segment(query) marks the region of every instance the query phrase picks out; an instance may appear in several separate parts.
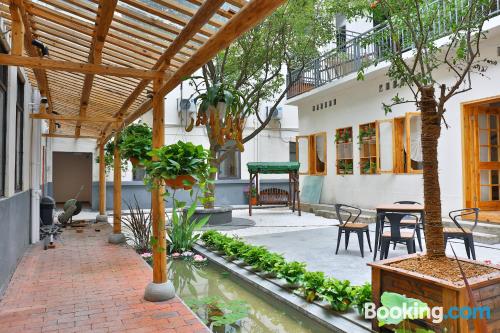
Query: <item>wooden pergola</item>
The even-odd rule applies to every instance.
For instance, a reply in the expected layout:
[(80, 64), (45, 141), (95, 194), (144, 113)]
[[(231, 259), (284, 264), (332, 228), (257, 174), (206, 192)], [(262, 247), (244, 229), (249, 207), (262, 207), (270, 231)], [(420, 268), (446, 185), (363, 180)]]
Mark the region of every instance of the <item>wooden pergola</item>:
[[(153, 148), (164, 145), (164, 97), (186, 77), (192, 74), (246, 31), (256, 25), (282, 4), (284, 0), (70, 0), (0, 0), (0, 14), (10, 29), (12, 38), (10, 54), (0, 54), (0, 64), (27, 68), (30, 81), (47, 100), (32, 117), (49, 121), (49, 137), (74, 138), (94, 138), (98, 141), (100, 160), (100, 214), (105, 214), (105, 181), (104, 144), (122, 128), (148, 111), (153, 109)], [(165, 248), (165, 234), (163, 188), (152, 191), (153, 234), (160, 242), (159, 246)], [(114, 163), (114, 234), (121, 234), (121, 181), (120, 152), (116, 148)], [(167, 282), (166, 253), (153, 249), (153, 283), (160, 284)]]

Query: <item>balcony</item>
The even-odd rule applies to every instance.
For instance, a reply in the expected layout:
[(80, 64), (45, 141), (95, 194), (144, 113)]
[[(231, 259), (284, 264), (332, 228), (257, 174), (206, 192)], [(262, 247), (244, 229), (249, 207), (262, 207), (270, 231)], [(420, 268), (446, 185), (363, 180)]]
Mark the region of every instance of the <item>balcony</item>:
[[(381, 61), (386, 51), (395, 49), (396, 45), (390, 35), (388, 25), (382, 24), (353, 37), (305, 65), (303, 69), (296, 69), (290, 70), (287, 79), (287, 87), (290, 82), (294, 82), (290, 87), (287, 93), (287, 98), (289, 99), (335, 81), (350, 74), (358, 72), (362, 67)], [(451, 27), (460, 20), (460, 8), (466, 8), (468, 0), (454, 0), (452, 6), (446, 1), (432, 1), (424, 8), (436, 11), (439, 18), (435, 22), (432, 30), (435, 37), (443, 37), (451, 33)], [(399, 32), (399, 39), (404, 51), (412, 50), (413, 45), (408, 32), (403, 30)], [(500, 0), (493, 0), (489, 16), (496, 16), (500, 14)]]

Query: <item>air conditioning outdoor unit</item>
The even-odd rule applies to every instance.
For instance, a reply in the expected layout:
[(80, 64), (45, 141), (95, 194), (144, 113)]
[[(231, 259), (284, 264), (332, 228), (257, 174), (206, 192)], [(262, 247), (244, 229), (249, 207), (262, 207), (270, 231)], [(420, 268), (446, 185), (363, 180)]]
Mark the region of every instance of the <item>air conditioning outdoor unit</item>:
[(196, 103), (195, 105), (194, 99), (177, 99), (177, 109), (179, 113), (183, 112), (192, 113), (196, 113)]
[[(281, 106), (277, 106), (279, 107), (275, 108), (273, 113), (271, 117), (275, 120), (281, 120), (283, 115), (283, 107)], [(271, 107), (266, 107), (266, 116), (269, 116), (269, 113), (271, 109)]]

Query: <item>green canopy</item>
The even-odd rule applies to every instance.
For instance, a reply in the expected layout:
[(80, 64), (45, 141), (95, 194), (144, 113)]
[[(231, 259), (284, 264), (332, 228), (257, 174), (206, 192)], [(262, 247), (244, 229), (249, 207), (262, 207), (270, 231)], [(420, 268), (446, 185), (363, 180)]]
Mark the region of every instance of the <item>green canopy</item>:
[(290, 172), (294, 172), (299, 170), (300, 164), (299, 162), (250, 162), (246, 164), (250, 173), (274, 174), (285, 174)]

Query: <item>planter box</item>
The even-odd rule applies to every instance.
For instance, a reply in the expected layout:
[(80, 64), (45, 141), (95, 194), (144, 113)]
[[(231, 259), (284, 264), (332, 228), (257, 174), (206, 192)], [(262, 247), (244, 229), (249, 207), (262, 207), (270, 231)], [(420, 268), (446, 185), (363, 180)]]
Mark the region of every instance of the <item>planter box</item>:
[[(392, 263), (417, 256), (417, 253), (367, 264), (372, 267), (372, 275), (373, 301), (378, 308), (380, 304), (380, 297), (384, 291), (394, 292), (418, 299), (428, 304), (431, 308), (435, 306), (443, 306), (445, 315), (449, 308), (454, 306), (461, 307), (469, 306), (469, 299), (467, 289), (463, 283), (455, 283), (398, 268), (387, 266)], [(489, 306), (491, 317), (488, 321), (489, 332), (500, 332), (500, 269), (497, 272), (477, 278), (467, 279), (474, 292), (476, 302), (478, 306)], [(445, 328), (451, 333), (470, 333), (474, 332), (473, 320), (459, 319), (444, 319), (442, 323), (434, 323), (429, 319), (412, 321), (416, 326), (431, 329), (439, 333)], [(379, 328), (375, 318), (372, 323), (372, 328), (377, 331), (388, 332), (386, 328)], [(468, 261), (480, 265), (489, 266), (478, 262), (460, 258), (461, 261)]]

